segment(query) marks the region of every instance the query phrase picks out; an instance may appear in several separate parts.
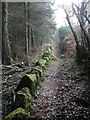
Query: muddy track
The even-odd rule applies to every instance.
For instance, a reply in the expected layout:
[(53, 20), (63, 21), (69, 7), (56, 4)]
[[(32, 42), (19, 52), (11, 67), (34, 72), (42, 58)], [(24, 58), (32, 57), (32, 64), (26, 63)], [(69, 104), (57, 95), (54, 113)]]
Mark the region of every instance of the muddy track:
[[(47, 120), (90, 120), (90, 104), (88, 94), (86, 96), (86, 89), (88, 89), (87, 80), (88, 79), (86, 75), (81, 75), (81, 68), (78, 66), (76, 64), (74, 60), (66, 61), (65, 61), (61, 59), (56, 60), (58, 61), (53, 62), (49, 69), (47, 71), (45, 76), (46, 76), (45, 80), (44, 81), (41, 86), (42, 86), (41, 89), (42, 87), (41, 93), (37, 93), (37, 97), (35, 100), (35, 105), (33, 109), (31, 114), (29, 116), (29, 120), (33, 118), (38, 120), (39, 119), (43, 120), (41, 119), (45, 118)], [(87, 102), (86, 100), (87, 98)]]

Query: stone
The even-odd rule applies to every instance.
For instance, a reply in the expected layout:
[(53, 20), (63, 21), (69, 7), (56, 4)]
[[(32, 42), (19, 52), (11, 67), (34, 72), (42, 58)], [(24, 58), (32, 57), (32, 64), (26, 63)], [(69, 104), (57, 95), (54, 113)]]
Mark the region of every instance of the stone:
[(33, 73), (38, 72), (40, 77), (40, 79), (41, 79), (44, 73), (44, 69), (43, 71), (42, 67), (38, 66), (36, 66), (32, 68), (31, 73)]
[(48, 57), (50, 61), (50, 55), (52, 54), (47, 51), (46, 50), (42, 56), (42, 60), (44, 57)]
[(46, 68), (46, 63), (47, 61), (43, 59), (40, 59), (39, 61), (35, 63), (34, 67), (37, 66), (39, 66), (43, 68), (44, 71)]
[(3, 120), (25, 120), (26, 118), (26, 113), (24, 109), (20, 107), (21, 108), (18, 108), (5, 117)]
[(33, 102), (32, 95), (30, 94), (30, 90), (26, 87), (24, 88), (23, 88), (19, 91), (16, 93), (15, 106), (16, 108), (21, 107), (27, 111), (30, 110), (31, 106), (32, 108)]
[(49, 58), (48, 57), (44, 57), (42, 58), (48, 62), (49, 60)]
[(30, 91), (31, 94), (34, 95), (36, 88), (37, 79), (36, 78), (36, 74), (26, 74), (23, 76), (22, 77), (18, 85), (17, 84), (17, 89), (16, 87), (15, 92), (19, 91), (24, 87), (28, 87)]
[(57, 60), (57, 57), (51, 54), (50, 56), (50, 60)]
[(51, 46), (47, 46), (46, 48), (46, 52), (47, 50), (50, 54), (52, 51), (52, 47)]

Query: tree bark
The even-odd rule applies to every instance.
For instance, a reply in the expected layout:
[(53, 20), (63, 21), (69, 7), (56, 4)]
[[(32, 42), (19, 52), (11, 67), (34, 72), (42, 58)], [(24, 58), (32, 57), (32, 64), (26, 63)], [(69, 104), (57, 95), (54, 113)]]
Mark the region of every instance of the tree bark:
[(76, 34), (71, 24), (69, 16), (67, 12), (63, 6), (63, 8), (66, 14), (66, 18), (69, 25), (72, 32), (77, 46), (79, 46), (79, 42)]
[(29, 55), (31, 52), (31, 29), (29, 24), (30, 14), (30, 3), (28, 1), (27, 5), (28, 3), (28, 49)]
[(85, 29), (84, 30), (83, 24), (78, 14), (77, 14), (75, 9), (73, 5), (72, 6), (73, 10), (78, 20), (82, 31), (85, 39), (84, 38), (84, 42), (86, 38), (86, 43), (87, 41), (86, 45), (89, 50), (90, 44), (89, 37), (88, 36)]
[(27, 21), (28, 17), (28, 3), (26, 2), (25, 1), (24, 6), (25, 18), (25, 34), (26, 46), (26, 52), (28, 56), (29, 51), (28, 44), (29, 39), (28, 28), (28, 19)]
[(35, 46), (34, 43), (34, 34), (32, 28), (31, 31), (31, 46), (34, 47)]
[(4, 3), (2, 3), (2, 7), (3, 15), (2, 19), (3, 17), (2, 22), (3, 26), (2, 30), (3, 28), (2, 35), (3, 33), (2, 38), (2, 46), (3, 44), (2, 53), (2, 63), (5, 64), (12, 64), (11, 50), (9, 38), (8, 25), (8, 3), (6, 2)]

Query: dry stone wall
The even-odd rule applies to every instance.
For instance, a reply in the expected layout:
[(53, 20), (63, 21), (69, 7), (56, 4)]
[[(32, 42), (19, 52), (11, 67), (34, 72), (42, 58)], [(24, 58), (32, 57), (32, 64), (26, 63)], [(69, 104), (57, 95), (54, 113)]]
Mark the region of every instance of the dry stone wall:
[(29, 112), (33, 105), (33, 99), (37, 90), (37, 89), (39, 85), (42, 81), (44, 79), (44, 75), (45, 71), (48, 66), (50, 60), (54, 60), (58, 59), (56, 57), (52, 55), (52, 48), (51, 46), (47, 46), (46, 49), (46, 50), (38, 61), (35, 63), (34, 64), (33, 68), (31, 69), (21, 77), (21, 79), (16, 88), (14, 91), (14, 95), (13, 98), (14, 102), (14, 106), (15, 110), (13, 111), (2, 120), (23, 120), (23, 119), (25, 120), (27, 117), (28, 110)]

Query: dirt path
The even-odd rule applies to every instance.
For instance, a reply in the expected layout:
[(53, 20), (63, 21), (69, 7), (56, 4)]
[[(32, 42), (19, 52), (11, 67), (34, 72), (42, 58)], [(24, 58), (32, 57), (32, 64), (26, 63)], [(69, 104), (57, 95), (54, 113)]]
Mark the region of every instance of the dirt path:
[(56, 95), (58, 87), (57, 85), (58, 83), (57, 84), (57, 79), (55, 77), (59, 68), (59, 66), (58, 66), (60, 62), (60, 60), (58, 60), (54, 62), (51, 67), (47, 70), (46, 77), (46, 78), (43, 83), (42, 86), (43, 89), (41, 95), (40, 93), (37, 100), (36, 98), (36, 103), (37, 105), (35, 111), (36, 112), (35, 115), (36, 117), (43, 118), (50, 118), (48, 117), (52, 118), (54, 114), (55, 116), (56, 112), (55, 110), (56, 108), (55, 104), (56, 106), (55, 102), (56, 104)]
[(36, 104), (33, 110), (32, 114), (29, 119), (35, 118), (38, 120), (45, 118), (47, 120), (90, 120), (90, 104), (86, 101), (84, 100), (88, 99), (88, 96), (86, 96), (85, 89), (88, 88), (87, 84), (85, 80), (87, 80), (87, 78), (85, 75), (81, 75), (81, 71), (79, 67), (77, 66), (73, 60), (72, 60), (68, 62), (61, 59), (56, 60), (58, 61), (53, 62), (49, 69), (48, 69), (46, 73), (46, 77), (42, 85), (42, 92), (37, 94), (37, 99), (35, 99), (35, 104)]

